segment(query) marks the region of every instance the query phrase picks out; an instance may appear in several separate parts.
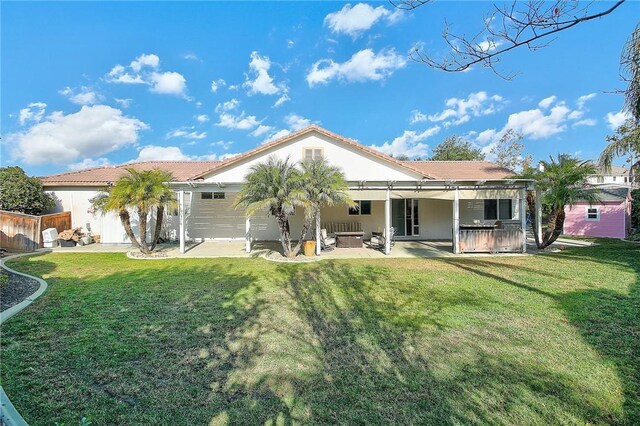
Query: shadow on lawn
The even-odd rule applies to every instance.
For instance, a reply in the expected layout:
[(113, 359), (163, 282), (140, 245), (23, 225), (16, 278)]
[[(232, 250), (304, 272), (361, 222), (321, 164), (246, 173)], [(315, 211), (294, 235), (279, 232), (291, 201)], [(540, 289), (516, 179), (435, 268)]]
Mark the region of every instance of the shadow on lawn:
[[(606, 265), (611, 272), (617, 268), (624, 268), (635, 272), (636, 279), (627, 290), (628, 294), (600, 287), (602, 282), (593, 283), (598, 288), (565, 292), (558, 290), (553, 292), (554, 280), (567, 280), (572, 277), (561, 274), (548, 274), (518, 265), (515, 269), (525, 269), (540, 275), (540, 281), (533, 283), (527, 283), (491, 272), (497, 266), (494, 261), (480, 260), (446, 260), (448, 264), (468, 271), (551, 299), (561, 307), (572, 325), (576, 327), (586, 343), (595, 349), (601, 356), (614, 364), (623, 387), (624, 397), (622, 420), (608, 419), (612, 422), (620, 422), (624, 424), (640, 424), (640, 246), (614, 240), (602, 240), (599, 246), (567, 249), (560, 253), (540, 255), (548, 264), (544, 266), (551, 270), (558, 267), (553, 260), (586, 262), (584, 267), (589, 268), (588, 262), (598, 265)], [(601, 277), (603, 281), (615, 279), (615, 274)]]

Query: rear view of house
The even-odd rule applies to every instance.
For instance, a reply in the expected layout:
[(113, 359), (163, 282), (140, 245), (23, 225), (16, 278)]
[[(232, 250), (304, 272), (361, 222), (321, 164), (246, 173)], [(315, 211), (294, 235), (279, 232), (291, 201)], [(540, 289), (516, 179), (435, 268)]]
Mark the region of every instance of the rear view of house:
[[(342, 230), (359, 231), (365, 241), (378, 234), (390, 235), (392, 230), (397, 240), (448, 240), (454, 253), (477, 251), (526, 251), (525, 192), (531, 182), (511, 178), (512, 171), (486, 161), (400, 161), (346, 138), (314, 125), (222, 162), (175, 162), (131, 163), (129, 167), (148, 168), (160, 167), (172, 172), (176, 180), (170, 184), (177, 194), (179, 209), (168, 214), (166, 238), (180, 241), (182, 252), (186, 243), (213, 240), (246, 240), (247, 252), (254, 241), (279, 240), (279, 229), (273, 217), (261, 213), (247, 218), (243, 211), (235, 207), (235, 199), (250, 168), (272, 156), (297, 162), (323, 157), (329, 163), (341, 168), (347, 181), (351, 198), (357, 202), (357, 209), (338, 206), (323, 208), (320, 213), (321, 227), (329, 232)], [(116, 216), (100, 218), (91, 211), (89, 200), (101, 186), (106, 186), (124, 172), (122, 166), (110, 166), (42, 178), (44, 186), (60, 200), (60, 209), (72, 211), (74, 226), (92, 226), (95, 232), (100, 232), (104, 243), (126, 243), (126, 236)], [(292, 235), (296, 235), (301, 227), (303, 214), (296, 212), (291, 221)], [(388, 246), (383, 249), (387, 254), (392, 248)]]
[(599, 237), (624, 238), (628, 235), (631, 221), (631, 195), (629, 186), (609, 185), (595, 186), (593, 190), (599, 193), (600, 201), (592, 205), (587, 202), (578, 202), (572, 207), (565, 207), (566, 216), (563, 233), (567, 235)]

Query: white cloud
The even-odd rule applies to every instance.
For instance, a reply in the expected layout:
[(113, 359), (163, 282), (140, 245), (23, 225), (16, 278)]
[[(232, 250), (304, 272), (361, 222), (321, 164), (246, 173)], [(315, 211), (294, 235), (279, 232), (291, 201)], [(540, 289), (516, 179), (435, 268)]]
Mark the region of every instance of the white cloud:
[(476, 138), (477, 142), (484, 145), (485, 144), (490, 142), (494, 142), (499, 139), (498, 135), (502, 134), (493, 129), (486, 129), (478, 134)]
[(73, 89), (68, 86), (58, 92), (66, 97), (73, 103), (80, 105), (88, 105), (95, 104), (101, 101), (102, 97), (96, 92), (90, 89), (89, 87), (83, 86), (79, 89)]
[(202, 62), (200, 58), (194, 53), (193, 52), (189, 52), (183, 55), (183, 57), (184, 59), (193, 61)]
[(288, 41), (287, 39), (287, 46), (288, 48), (292, 48), (294, 45), (295, 44), (294, 41), (289, 39)]
[(247, 75), (243, 85), (247, 90), (248, 95), (262, 94), (265, 95), (273, 95), (287, 92), (287, 88), (284, 84), (276, 85), (273, 79), (268, 72), (272, 65), (269, 57), (261, 56), (256, 50), (250, 54), (251, 59), (249, 66), (253, 75), (253, 79)]
[(215, 112), (218, 113), (223, 112), (227, 112), (235, 109), (239, 106), (240, 102), (236, 99), (234, 98), (230, 100), (222, 103), (217, 104), (215, 108)]
[(117, 104), (123, 108), (128, 108), (131, 104), (133, 101), (134, 100), (129, 98), (123, 99), (116, 98), (114, 99)]
[(550, 96), (546, 98), (545, 98), (538, 103), (538, 106), (541, 108), (546, 109), (556, 101), (557, 97), (555, 96)]
[(154, 54), (143, 54), (134, 59), (130, 64), (131, 69), (136, 72), (140, 72), (144, 67), (149, 67), (153, 69), (158, 69), (160, 60), (158, 56)]
[(216, 80), (212, 81), (211, 86), (211, 91), (214, 93), (216, 93), (219, 88), (222, 87), (226, 86), (226, 84), (225, 80), (221, 79)]
[(422, 132), (411, 131), (405, 130), (401, 136), (397, 137), (391, 142), (386, 142), (381, 145), (371, 145), (370, 147), (386, 154), (396, 156), (405, 155), (411, 158), (418, 156), (427, 156), (429, 145), (422, 143), (424, 140), (436, 134), (441, 130), (441, 126), (434, 126)]
[(280, 106), (291, 99), (290, 98), (285, 92), (274, 104), (273, 106), (275, 107), (279, 107)]
[(260, 124), (256, 117), (251, 115), (247, 116), (244, 111), (240, 115), (236, 115), (226, 112), (219, 114), (219, 122), (215, 125), (222, 127), (230, 129), (245, 130), (249, 130), (254, 128)]
[(292, 133), (291, 132), (291, 131), (287, 129), (282, 129), (278, 131), (269, 135), (263, 142), (263, 144), (272, 141), (286, 136)]
[(207, 132), (202, 132), (198, 133), (198, 132), (194, 130), (194, 127), (180, 127), (182, 128), (172, 130), (165, 135), (165, 138), (168, 139), (177, 137), (181, 137), (186, 139), (195, 140), (201, 140), (207, 137)]
[(342, 33), (347, 34), (354, 38), (356, 38), (365, 31), (371, 28), (375, 23), (386, 19), (389, 24), (397, 22), (402, 15), (397, 11), (393, 13), (381, 5), (375, 8), (365, 3), (359, 3), (354, 6), (347, 4), (340, 10), (329, 14), (325, 17), (324, 22), (334, 33)]
[(413, 110), (411, 113), (410, 120), (410, 124), (415, 124), (421, 122), (427, 121), (428, 120), (428, 116), (418, 110)]
[(539, 109), (518, 112), (510, 115), (504, 128), (510, 128), (520, 132), (526, 137), (533, 139), (538, 139), (548, 137), (562, 132), (566, 130), (566, 123), (569, 119), (570, 109), (563, 104), (559, 104), (551, 108), (547, 114)]
[(202, 114), (195, 116), (195, 119), (200, 123), (204, 123), (210, 120), (209, 116), (205, 114)]
[(135, 161), (165, 161), (169, 160), (174, 161), (186, 161), (192, 158), (183, 153), (179, 147), (171, 146), (164, 147), (162, 146), (149, 145), (142, 148), (139, 153), (138, 157)]
[(79, 162), (70, 164), (68, 168), (73, 171), (78, 170), (82, 170), (90, 168), (101, 167), (110, 165), (110, 161), (106, 158), (102, 157), (97, 159), (86, 158)]
[(228, 150), (234, 143), (233, 141), (226, 141), (220, 140), (209, 145), (214, 146), (219, 146), (223, 148), (224, 150)]
[(273, 130), (273, 126), (264, 125), (260, 124), (252, 133), (251, 131), (251, 135), (257, 137), (267, 133)]
[(239, 155), (238, 153), (227, 153), (220, 155), (215, 153), (211, 153), (203, 155), (190, 155), (183, 153), (179, 147), (175, 146), (163, 146), (149, 145), (142, 148), (139, 152), (138, 157), (133, 161), (220, 161)]
[(610, 129), (615, 130), (623, 124), (627, 120), (632, 117), (626, 112), (622, 110), (618, 112), (610, 112), (606, 114), (606, 120)]
[(577, 104), (579, 109), (583, 109), (585, 105), (586, 102), (596, 97), (598, 95), (596, 93), (592, 93), (578, 97)]
[(504, 104), (504, 99), (499, 95), (489, 95), (484, 91), (472, 93), (465, 99), (450, 98), (445, 101), (445, 109), (439, 113), (428, 116), (429, 121), (436, 122), (444, 121), (444, 126), (457, 125), (468, 122), (473, 117), (485, 116), (493, 114), (501, 109)]
[(499, 41), (489, 40), (485, 40), (477, 44), (478, 49), (482, 51), (483, 52), (490, 52), (494, 51), (503, 44), (503, 43)]
[(47, 104), (42, 102), (32, 102), (27, 107), (20, 110), (18, 118), (20, 125), (24, 125), (29, 122), (39, 122), (43, 119), (46, 109)]
[(593, 119), (586, 119), (575, 122), (573, 125), (574, 127), (583, 126), (594, 126), (597, 124), (597, 120)]
[(394, 71), (405, 66), (407, 62), (404, 56), (400, 55), (393, 49), (387, 50), (383, 50), (376, 54), (372, 49), (365, 49), (355, 53), (348, 61), (341, 63), (337, 63), (330, 59), (323, 59), (314, 63), (306, 78), (308, 85), (312, 87), (318, 84), (326, 84), (330, 81), (335, 79), (350, 82), (362, 82), (371, 80), (376, 81), (383, 80), (393, 74)]
[(135, 118), (123, 116), (122, 111), (105, 105), (95, 105), (93, 106), (83, 106), (80, 111), (66, 115), (60, 111), (52, 113), (45, 120), (34, 125), (25, 131), (10, 135), (9, 140), (16, 143), (14, 155), (28, 164), (67, 164), (79, 158), (90, 158), (97, 157), (134, 143), (138, 141), (140, 131), (149, 128), (145, 123)]
[(180, 96), (185, 96), (186, 86), (186, 79), (180, 74), (176, 72), (169, 72), (157, 73), (155, 72), (150, 75), (150, 80), (152, 84), (150, 90), (155, 93), (164, 94), (168, 94)]
[(297, 131), (303, 129), (311, 124), (310, 120), (294, 113), (291, 113), (286, 116), (283, 121), (288, 125), (289, 129), (293, 131)]
[(160, 94), (167, 94), (179, 96), (186, 98), (186, 79), (179, 73), (170, 71), (166, 72), (159, 71), (160, 58), (154, 54), (142, 54), (130, 63), (128, 67), (123, 66), (119, 64), (113, 67), (104, 80), (111, 83), (134, 84), (145, 84), (151, 87), (149, 91)]

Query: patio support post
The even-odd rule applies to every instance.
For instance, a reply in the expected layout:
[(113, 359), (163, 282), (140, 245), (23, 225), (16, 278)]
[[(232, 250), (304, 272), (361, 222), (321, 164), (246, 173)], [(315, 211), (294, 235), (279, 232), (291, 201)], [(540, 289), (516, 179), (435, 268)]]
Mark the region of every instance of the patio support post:
[(520, 214), (521, 224), (523, 235), (522, 248), (522, 252), (526, 254), (527, 244), (527, 228), (526, 230), (527, 222), (527, 217), (526, 212), (527, 208), (526, 193), (526, 189), (524, 186), (520, 191), (520, 208), (519, 206)]
[(390, 254), (391, 250), (391, 210), (390, 191), (388, 187), (386, 192), (385, 207), (385, 226), (384, 224), (385, 233), (384, 244), (385, 242), (384, 251), (385, 255)]
[(245, 229), (245, 249), (246, 253), (250, 253), (251, 251), (251, 223), (250, 216), (246, 216)]
[(316, 216), (315, 230), (316, 250), (316, 255), (320, 257), (321, 251), (321, 222), (320, 211)]
[(181, 255), (185, 253), (185, 223), (184, 200), (184, 190), (180, 190), (178, 196), (179, 194), (179, 231), (180, 251)]
[(454, 194), (453, 217), (453, 254), (460, 254), (460, 250), (459, 215), (460, 211), (459, 210), (459, 190), (456, 186)]
[(535, 231), (538, 237), (538, 241), (542, 241), (542, 205), (541, 201), (542, 193), (539, 189), (536, 189), (535, 202), (535, 217), (536, 227)]

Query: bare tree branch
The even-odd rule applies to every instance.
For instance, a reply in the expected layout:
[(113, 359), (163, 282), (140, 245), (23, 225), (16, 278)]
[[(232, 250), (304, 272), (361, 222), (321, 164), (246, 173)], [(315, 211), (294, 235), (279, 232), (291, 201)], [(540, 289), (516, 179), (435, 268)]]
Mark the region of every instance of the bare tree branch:
[[(537, 0), (530, 0), (526, 2), (516, 1), (499, 6), (494, 3), (494, 11), (484, 18), (482, 30), (472, 37), (451, 33), (449, 22), (445, 22), (443, 38), (450, 51), (439, 59), (416, 47), (409, 55), (411, 59), (439, 70), (450, 72), (464, 72), (477, 63), (489, 68), (504, 79), (511, 79), (514, 74), (504, 75), (495, 68), (500, 61), (500, 56), (515, 49), (525, 46), (533, 51), (546, 47), (554, 41), (554, 35), (578, 25), (610, 14), (627, 0), (618, 0), (606, 9), (592, 10), (604, 3), (594, 1), (584, 2), (565, 0), (556, 0), (552, 2)], [(399, 9), (412, 10), (431, 2), (433, 0), (391, 0), (392, 4)]]

